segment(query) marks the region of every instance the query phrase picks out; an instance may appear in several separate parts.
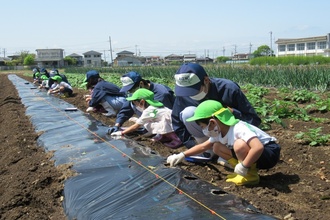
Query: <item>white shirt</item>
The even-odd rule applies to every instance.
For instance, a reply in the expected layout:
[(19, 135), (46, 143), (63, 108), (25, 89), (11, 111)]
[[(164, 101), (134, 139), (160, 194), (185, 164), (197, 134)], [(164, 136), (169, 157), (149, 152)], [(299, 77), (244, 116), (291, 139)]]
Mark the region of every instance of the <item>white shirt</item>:
[(241, 139), (247, 142), (253, 137), (257, 137), (263, 145), (264, 145), (272, 141), (276, 141), (277, 139), (276, 138), (269, 135), (265, 132), (258, 128), (248, 123), (243, 121), (240, 121), (232, 127), (231, 125), (227, 133), (223, 138), (220, 133), (218, 137), (210, 137), (209, 140), (212, 143), (219, 142), (225, 145), (230, 149), (232, 149), (235, 141), (238, 139)]
[(55, 90), (60, 88), (60, 86), (64, 86), (62, 87), (70, 89), (72, 90), (72, 87), (67, 83), (63, 81), (59, 82), (61, 83), (54, 82), (51, 87), (52, 90)]
[(164, 134), (168, 133), (173, 132), (172, 121), (171, 116), (172, 110), (166, 107), (155, 107), (150, 105), (150, 106), (143, 111), (141, 116), (140, 116), (136, 122), (137, 124), (142, 125), (150, 132), (153, 134)]

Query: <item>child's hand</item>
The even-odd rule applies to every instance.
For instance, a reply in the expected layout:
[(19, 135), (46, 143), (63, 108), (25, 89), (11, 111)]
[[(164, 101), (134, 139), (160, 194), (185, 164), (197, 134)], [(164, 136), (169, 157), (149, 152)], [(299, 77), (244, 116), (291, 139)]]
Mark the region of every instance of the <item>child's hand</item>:
[(111, 136), (122, 136), (123, 135), (122, 131), (118, 131), (111, 133)]
[(183, 152), (182, 152), (178, 154), (174, 154), (168, 157), (167, 159), (167, 163), (169, 163), (171, 167), (172, 167), (180, 163), (184, 160), (185, 156)]
[(246, 176), (248, 171), (248, 168), (244, 167), (242, 163), (238, 163), (235, 167), (234, 172), (242, 176)]

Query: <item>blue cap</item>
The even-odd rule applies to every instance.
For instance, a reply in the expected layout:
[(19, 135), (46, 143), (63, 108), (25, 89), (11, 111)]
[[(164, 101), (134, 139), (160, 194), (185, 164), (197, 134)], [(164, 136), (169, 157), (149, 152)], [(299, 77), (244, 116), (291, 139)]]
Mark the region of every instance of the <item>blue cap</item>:
[(90, 78), (95, 77), (99, 78), (99, 72), (95, 70), (91, 70), (86, 73), (86, 78), (85, 82), (87, 82)]
[(123, 75), (120, 79), (122, 83), (123, 87), (121, 88), (120, 92), (126, 92), (132, 89), (136, 83), (140, 82), (142, 79), (142, 78), (139, 73), (135, 72), (131, 71), (133, 72), (129, 72)]
[(203, 84), (204, 78), (207, 75), (204, 69), (201, 65), (194, 63), (186, 63), (181, 66), (177, 71), (175, 75), (175, 82), (176, 80), (175, 89), (175, 95), (178, 96), (193, 96), (197, 95), (200, 91), (201, 85)]
[(52, 69), (49, 74), (51, 78), (52, 77), (58, 75), (59, 73), (57, 69)]

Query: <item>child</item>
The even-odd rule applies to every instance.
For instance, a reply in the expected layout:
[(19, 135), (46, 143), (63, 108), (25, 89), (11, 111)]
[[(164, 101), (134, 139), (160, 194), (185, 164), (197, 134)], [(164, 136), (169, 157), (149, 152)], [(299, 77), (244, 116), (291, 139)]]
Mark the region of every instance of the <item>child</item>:
[(182, 162), (185, 157), (192, 156), (213, 148), (214, 153), (228, 161), (234, 168), (235, 174), (231, 174), (227, 176), (227, 182), (232, 182), (238, 185), (253, 185), (259, 183), (258, 169), (268, 169), (274, 167), (278, 162), (280, 155), (280, 146), (276, 143), (276, 139), (258, 128), (248, 123), (235, 118), (234, 116), (228, 108), (224, 108), (220, 102), (212, 100), (207, 100), (198, 105), (192, 117), (187, 119), (187, 121), (195, 121), (202, 129), (204, 134), (210, 138), (208, 140), (189, 149), (184, 152), (172, 155), (167, 158), (167, 162), (172, 166)]
[(40, 86), (39, 84), (39, 89), (44, 89), (48, 90), (49, 88), (49, 84), (48, 86), (49, 78), (45, 75), (43, 75), (39, 78), (42, 80)]
[(99, 72), (95, 70), (91, 70), (86, 73), (86, 88), (91, 91), (91, 96), (85, 98), (88, 105), (87, 112), (92, 111), (99, 105), (102, 105), (107, 112), (102, 114), (108, 117), (115, 117), (117, 113), (121, 108), (126, 101), (125, 93), (120, 92), (120, 88), (116, 85), (110, 82), (105, 81), (104, 79), (100, 77)]
[(32, 70), (33, 72), (33, 84), (39, 84), (41, 82), (40, 77), (41, 74), (39, 68), (37, 67)]
[(166, 146), (172, 148), (178, 148), (183, 144), (173, 131), (171, 116), (172, 110), (164, 106), (161, 102), (154, 100), (154, 93), (149, 90), (144, 88), (140, 88), (134, 92), (132, 96), (127, 98), (128, 101), (132, 101), (133, 105), (143, 114), (135, 121), (135, 124), (134, 124), (123, 131), (117, 131), (110, 134), (113, 136), (118, 136), (130, 133), (136, 130), (142, 126), (150, 133), (156, 135), (153, 139), (153, 141), (158, 141), (162, 142)]
[(66, 97), (72, 96), (73, 92), (71, 85), (63, 81), (62, 82), (62, 77), (58, 75), (56, 75), (50, 78), (54, 81), (54, 82), (51, 87), (48, 91), (48, 94), (56, 94), (54, 93), (64, 94), (65, 98)]

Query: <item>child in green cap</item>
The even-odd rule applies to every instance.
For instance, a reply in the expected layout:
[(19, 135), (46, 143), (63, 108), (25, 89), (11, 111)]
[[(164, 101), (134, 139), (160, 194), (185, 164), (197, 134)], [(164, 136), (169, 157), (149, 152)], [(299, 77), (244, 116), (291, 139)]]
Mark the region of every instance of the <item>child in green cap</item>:
[(40, 86), (39, 84), (39, 89), (49, 89), (48, 83), (49, 79), (46, 75), (43, 75), (39, 78), (42, 80)]
[(166, 146), (172, 148), (178, 148), (183, 144), (173, 131), (172, 122), (171, 116), (172, 110), (164, 106), (161, 102), (154, 100), (154, 93), (149, 90), (144, 88), (140, 88), (133, 93), (131, 97), (125, 98), (129, 101), (132, 101), (133, 105), (143, 114), (134, 122), (136, 123), (122, 131), (118, 131), (111, 133), (111, 136), (119, 136), (123, 135), (128, 134), (136, 130), (142, 126), (148, 131), (148, 133), (156, 135), (152, 140), (162, 142)]
[(57, 93), (59, 94), (63, 94), (67, 97), (72, 96), (73, 92), (71, 85), (63, 81), (62, 77), (58, 75), (56, 75), (50, 78), (55, 81), (54, 82), (51, 86), (52, 87), (48, 90), (48, 94), (53, 94)]
[(248, 123), (235, 118), (234, 116), (228, 108), (224, 108), (220, 102), (212, 100), (207, 100), (198, 105), (192, 117), (187, 119), (187, 121), (195, 121), (202, 129), (204, 134), (210, 138), (208, 140), (189, 149), (181, 153), (172, 155), (167, 158), (167, 162), (170, 166), (174, 166), (183, 161), (185, 157), (193, 156), (212, 148), (215, 154), (227, 160), (229, 164), (233, 167), (235, 173), (227, 176), (227, 182), (232, 182), (238, 185), (253, 185), (259, 183), (258, 169), (269, 169), (275, 166), (279, 160), (281, 147), (276, 142), (276, 138), (269, 135), (260, 129)]

